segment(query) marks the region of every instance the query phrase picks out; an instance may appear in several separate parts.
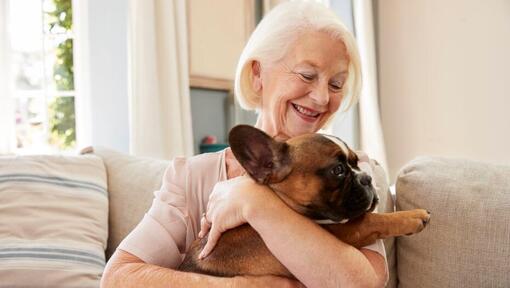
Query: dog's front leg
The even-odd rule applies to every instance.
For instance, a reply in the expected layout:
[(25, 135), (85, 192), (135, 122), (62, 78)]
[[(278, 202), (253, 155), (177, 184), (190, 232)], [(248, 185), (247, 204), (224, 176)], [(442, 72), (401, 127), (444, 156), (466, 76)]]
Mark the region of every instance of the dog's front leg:
[(356, 219), (344, 224), (336, 224), (324, 225), (323, 227), (332, 233), (339, 239), (346, 243), (358, 248), (372, 244), (378, 239), (385, 239), (390, 237), (394, 237), (414, 234), (422, 231), (430, 219), (430, 213), (422, 209), (413, 209), (415, 210), (402, 211), (390, 213), (368, 213)]

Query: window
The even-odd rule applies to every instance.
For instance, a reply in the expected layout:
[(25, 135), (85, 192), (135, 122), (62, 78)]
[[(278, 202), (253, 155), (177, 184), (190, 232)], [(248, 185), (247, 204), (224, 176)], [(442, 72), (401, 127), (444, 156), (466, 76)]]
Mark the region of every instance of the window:
[(76, 144), (75, 101), (73, 61), (73, 48), (72, 7), (71, 0), (9, 0), (9, 29), (11, 73), (10, 72), (11, 89), (10, 93), (15, 99), (15, 115), (16, 145), (20, 153), (48, 153), (74, 149)]

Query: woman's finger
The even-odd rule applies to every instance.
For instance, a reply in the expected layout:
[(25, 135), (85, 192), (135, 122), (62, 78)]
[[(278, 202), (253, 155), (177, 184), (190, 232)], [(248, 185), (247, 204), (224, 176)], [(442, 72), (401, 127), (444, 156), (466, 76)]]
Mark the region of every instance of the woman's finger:
[(211, 229), (208, 236), (206, 245), (205, 246), (199, 256), (199, 259), (203, 259), (203, 258), (207, 257), (214, 248), (221, 235), (221, 232), (215, 228), (215, 225), (212, 225)]
[(198, 235), (199, 238), (203, 238), (209, 231), (211, 227), (211, 223), (207, 220), (205, 213), (204, 213), (201, 219), (201, 229)]

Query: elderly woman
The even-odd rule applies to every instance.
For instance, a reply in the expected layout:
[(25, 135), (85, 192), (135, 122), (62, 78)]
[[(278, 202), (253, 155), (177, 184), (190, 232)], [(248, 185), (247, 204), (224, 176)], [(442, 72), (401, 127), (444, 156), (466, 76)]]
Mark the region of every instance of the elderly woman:
[[(259, 185), (243, 174), (244, 170), (228, 148), (220, 152), (175, 159), (165, 173), (162, 188), (156, 192), (152, 206), (141, 222), (123, 241), (108, 263), (101, 287), (299, 287), (303, 285), (310, 287), (382, 287), (387, 279), (385, 252), (381, 241), (359, 250), (342, 242), (310, 220), (292, 210), (267, 187)], [(258, 110), (256, 127), (280, 140), (307, 133), (313, 133), (322, 128), (339, 108), (348, 109), (357, 99), (360, 89), (360, 68), (359, 57), (353, 37), (331, 11), (316, 2), (295, 2), (283, 3), (271, 11), (256, 28), (240, 57), (235, 80), (236, 97), (244, 108)], [(182, 259), (182, 255), (193, 240), (210, 230), (208, 242), (201, 256), (205, 257), (213, 248), (222, 232), (248, 222), (260, 235), (269, 249), (300, 282), (273, 276), (223, 278), (176, 271)], [(292, 235), (292, 245), (289, 245), (288, 236)]]

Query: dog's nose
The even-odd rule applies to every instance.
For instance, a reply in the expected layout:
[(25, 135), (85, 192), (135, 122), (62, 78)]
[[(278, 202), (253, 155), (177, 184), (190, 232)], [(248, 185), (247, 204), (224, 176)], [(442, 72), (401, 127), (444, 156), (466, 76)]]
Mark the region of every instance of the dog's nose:
[(367, 186), (371, 185), (372, 177), (366, 174), (361, 176), (359, 182), (360, 180), (360, 182), (363, 186)]

